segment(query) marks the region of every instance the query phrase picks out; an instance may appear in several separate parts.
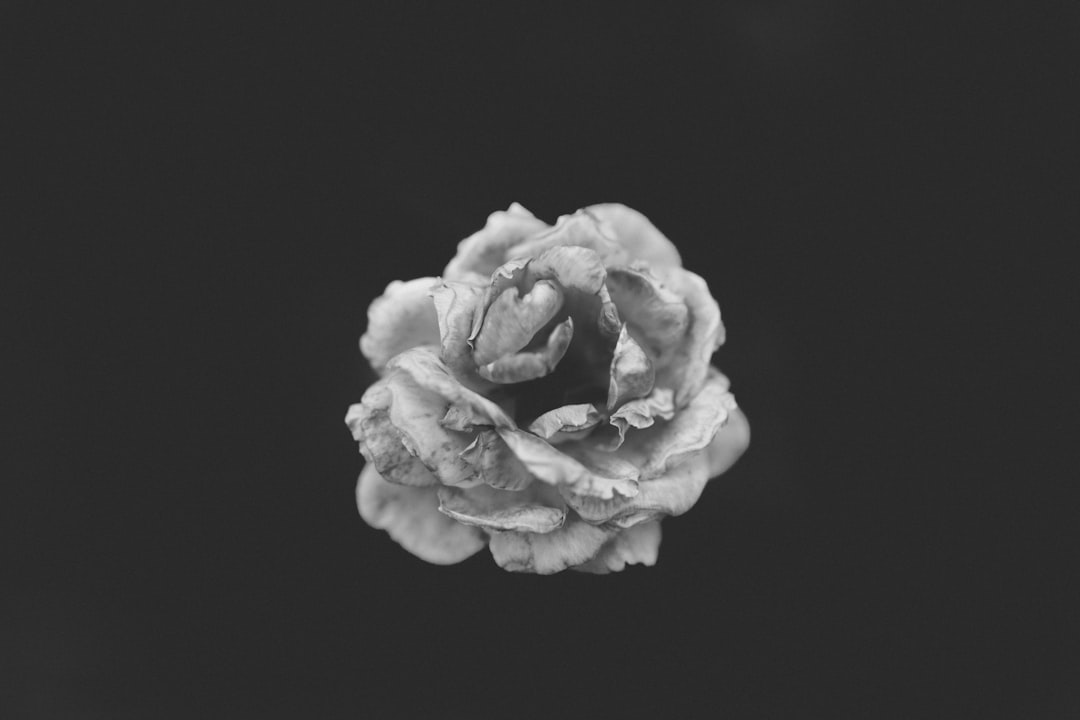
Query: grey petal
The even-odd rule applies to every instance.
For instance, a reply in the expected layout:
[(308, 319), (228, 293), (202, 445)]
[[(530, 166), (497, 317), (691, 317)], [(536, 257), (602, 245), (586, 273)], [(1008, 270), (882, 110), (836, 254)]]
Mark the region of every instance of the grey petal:
[(470, 489), (444, 487), (438, 488), (439, 511), (459, 522), (491, 530), (505, 531), (510, 530), (533, 533), (549, 533), (561, 527), (566, 517), (565, 504), (556, 498), (557, 506), (550, 506), (528, 490), (517, 492), (499, 490), (485, 485)]
[(658, 419), (669, 420), (673, 417), (675, 412), (673, 391), (668, 388), (654, 388), (647, 396), (627, 402), (618, 408), (609, 418), (610, 424), (616, 428), (617, 434), (603, 449), (611, 451), (621, 446), (630, 428), (641, 429), (651, 427)]
[(461, 452), (461, 457), (476, 469), (482, 482), (494, 488), (512, 491), (520, 491), (532, 484), (532, 476), (524, 465), (510, 449), (503, 439), (494, 431), (489, 428), (480, 431), (474, 441)]
[(394, 280), (387, 286), (383, 294), (372, 302), (368, 309), (368, 325), (360, 341), (360, 349), (375, 371), (381, 374), (387, 361), (398, 353), (416, 346), (438, 343), (440, 336), (435, 308), (429, 293), (430, 288), (438, 282), (436, 278), (426, 277), (403, 282)]
[(525, 239), (549, 228), (547, 224), (536, 218), (520, 204), (513, 203), (508, 210), (495, 212), (489, 216), (485, 227), (459, 243), (456, 255), (445, 268), (443, 275), (448, 280), (459, 280), (470, 279), (476, 274), (486, 277), (507, 259), (507, 250)]
[(621, 204), (610, 203), (589, 206), (584, 210), (612, 228), (610, 234), (626, 249), (632, 258), (645, 261), (658, 267), (665, 266), (681, 266), (681, 259), (674, 245), (641, 213)]
[(682, 298), (667, 288), (654, 276), (639, 265), (637, 268), (615, 268), (608, 271), (606, 285), (622, 319), (626, 321), (635, 335), (644, 342), (658, 360), (658, 364), (663, 364), (686, 334), (689, 324), (689, 311)]
[(392, 394), (385, 381), (378, 381), (365, 392), (361, 403), (351, 406), (346, 417), (346, 422), (359, 444), (361, 453), (368, 462), (377, 469), (384, 479), (393, 483), (412, 486), (427, 486), (436, 484), (437, 480), (422, 462), (408, 450), (403, 434), (391, 423), (389, 411), (392, 401)]
[(665, 284), (684, 299), (689, 312), (689, 329), (666, 364), (657, 368), (656, 384), (675, 389), (676, 407), (683, 407), (700, 389), (708, 374), (712, 355), (723, 344), (725, 337), (719, 306), (710, 293), (706, 282), (700, 276), (680, 268), (668, 268), (664, 274)]
[(563, 246), (579, 246), (595, 251), (605, 266), (626, 265), (631, 258), (627, 252), (598, 221), (596, 217), (585, 211), (579, 211), (573, 214), (559, 217), (555, 226), (513, 246), (507, 253), (507, 258), (516, 258), (536, 256), (548, 249)]
[(545, 412), (533, 421), (528, 428), (530, 432), (552, 443), (556, 443), (565, 439), (576, 439), (576, 435), (589, 430), (597, 425), (602, 421), (603, 417), (592, 404), (584, 403), (564, 406)]
[(591, 455), (586, 443), (568, 443), (562, 447), (568, 451), (562, 452), (537, 436), (527, 432), (506, 428), (498, 428), (497, 432), (535, 478), (555, 486), (568, 485), (578, 494), (611, 499), (616, 494), (631, 497), (637, 494), (637, 470), (631, 463), (609, 454)]
[(572, 569), (580, 571), (601, 574), (622, 571), (626, 565), (641, 564), (647, 566), (655, 566), (661, 541), (661, 525), (658, 520), (639, 524), (618, 533), (611, 539), (607, 541), (598, 554), (589, 561)]
[(544, 251), (529, 262), (525, 271), (525, 279), (528, 284), (545, 279), (554, 280), (567, 290), (575, 290), (588, 294), (596, 294), (604, 285), (606, 270), (600, 256), (592, 249), (576, 246), (558, 246)]
[(625, 324), (621, 329), (615, 348), (609, 372), (609, 386), (607, 402), (608, 409), (612, 409), (627, 401), (645, 396), (652, 390), (655, 374), (652, 364), (646, 353), (630, 334)]
[(510, 571), (543, 574), (552, 574), (587, 562), (599, 552), (614, 531), (585, 523), (569, 517), (562, 527), (546, 534), (523, 533), (510, 531), (493, 533), (489, 545), (492, 555), (499, 566)]
[(481, 329), (475, 338), (473, 358), (476, 365), (481, 366), (492, 362), (507, 354), (517, 352), (526, 346), (537, 332), (553, 318), (563, 305), (563, 292), (558, 286), (550, 281), (543, 280), (536, 283), (526, 295), (520, 297), (517, 287), (510, 287), (500, 295), (486, 312)]
[(476, 369), (472, 357), (472, 349), (468, 342), (474, 317), (480, 307), (483, 294), (483, 288), (461, 282), (443, 282), (431, 288), (431, 296), (436, 310), (441, 340), (440, 358), (461, 377), (466, 377)]
[(553, 329), (545, 345), (541, 350), (532, 352), (520, 352), (503, 356), (494, 362), (478, 367), (478, 374), (485, 379), (498, 384), (518, 383), (543, 377), (551, 373), (565, 354), (571, 342), (573, 333), (573, 320), (569, 317)]
[(361, 517), (374, 528), (386, 530), (391, 537), (409, 552), (430, 563), (445, 565), (461, 562), (483, 548), (487, 541), (484, 535), (479, 529), (458, 523), (438, 511), (438, 499), (435, 488), (416, 488), (392, 484), (385, 481), (371, 464), (365, 466), (359, 477), (356, 490), (357, 505)]

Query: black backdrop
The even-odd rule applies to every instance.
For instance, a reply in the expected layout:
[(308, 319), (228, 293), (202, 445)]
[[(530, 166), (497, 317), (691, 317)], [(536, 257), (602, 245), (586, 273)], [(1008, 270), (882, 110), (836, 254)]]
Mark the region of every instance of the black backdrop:
[[(1079, 18), (958, 6), (916, 17), (908, 9), (785, 1), (585, 12), (579, 8), (487, 9), (359, 4), (350, 10), (109, 6), (8, 3), (2, 12), (9, 113), (21, 121), (7, 157), (8, 236), (33, 253), (6, 287), (20, 365), (8, 376), (31, 395), (7, 440), (28, 459), (15, 465), (4, 531), (13, 533), (3, 651), (10, 717), (505, 717), (655, 712), (658, 716), (847, 717), (1063, 717), (1077, 705), (1076, 584), (1068, 535), (1073, 507), (1045, 491), (1065, 473), (1042, 450), (1068, 438), (1050, 414), (1073, 406), (1065, 358), (1065, 266), (1022, 289), (1019, 280), (1050, 255), (1044, 240), (1067, 241), (1061, 214), (1075, 215), (1077, 150), (1068, 81)], [(617, 200), (645, 212), (681, 249), (686, 265), (705, 277), (722, 305), (729, 341), (715, 357), (752, 422), (752, 448), (685, 516), (667, 521), (659, 565), (605, 577), (507, 575), (484, 552), (455, 567), (422, 564), (357, 517), (352, 490), (362, 462), (342, 420), (372, 378), (356, 348), (368, 304), (390, 280), (438, 274), (460, 240), (514, 200), (548, 221), (587, 204)], [(1035, 354), (1039, 371), (1025, 372), (1018, 361)]]

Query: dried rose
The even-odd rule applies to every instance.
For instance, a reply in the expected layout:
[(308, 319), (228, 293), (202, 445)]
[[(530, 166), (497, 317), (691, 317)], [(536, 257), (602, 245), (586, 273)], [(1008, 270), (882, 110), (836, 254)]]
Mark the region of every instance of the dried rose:
[(458, 563), (488, 545), (497, 564), (508, 570), (550, 574), (569, 568), (597, 573), (622, 570), (628, 564), (657, 562), (662, 517), (684, 513), (694, 505), (708, 480), (729, 468), (749, 445), (749, 426), (730, 393), (728, 379), (709, 364), (725, 337), (719, 309), (703, 278), (682, 268), (677, 248), (640, 213), (619, 204), (595, 205), (558, 219), (552, 228), (517, 204), (491, 215), (484, 228), (462, 241), (441, 277), (392, 282), (371, 305), (360, 349), (380, 377), (350, 409), (345, 419), (367, 462), (356, 486), (360, 515), (421, 559), (438, 564)]

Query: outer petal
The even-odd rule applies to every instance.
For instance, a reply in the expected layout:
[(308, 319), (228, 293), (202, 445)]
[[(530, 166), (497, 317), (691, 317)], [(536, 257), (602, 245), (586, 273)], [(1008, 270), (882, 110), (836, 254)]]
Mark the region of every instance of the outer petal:
[(382, 373), (388, 360), (402, 351), (421, 345), (438, 343), (440, 335), (436, 311), (428, 292), (437, 282), (436, 278), (425, 277), (407, 281), (393, 281), (386, 288), (383, 294), (372, 302), (368, 309), (368, 322), (366, 330), (360, 339), (360, 349), (376, 372)]
[(665, 286), (642, 265), (635, 267), (610, 269), (605, 282), (612, 298), (619, 311), (620, 315), (628, 324), (634, 335), (643, 341), (659, 362), (664, 363), (683, 338), (689, 325), (689, 313), (685, 301)]
[(556, 280), (563, 288), (596, 295), (605, 284), (606, 270), (599, 254), (592, 249), (576, 246), (558, 246), (544, 251), (529, 263), (525, 271), (525, 279), (527, 284), (544, 279)]
[(534, 533), (549, 533), (562, 526), (566, 517), (566, 505), (556, 496), (554, 506), (544, 503), (540, 497), (530, 491), (516, 492), (495, 489), (485, 485), (466, 490), (448, 487), (438, 488), (439, 511), (461, 523), (475, 526), (491, 531), (514, 531)]
[(435, 488), (415, 488), (387, 483), (369, 463), (360, 474), (356, 490), (357, 504), (361, 517), (372, 527), (386, 530), (391, 537), (411, 553), (428, 562), (445, 565), (461, 562), (485, 547), (485, 537), (479, 530), (456, 522), (438, 511), (438, 500)]
[(681, 259), (674, 245), (641, 213), (621, 204), (610, 203), (589, 206), (585, 210), (600, 221), (609, 225), (615, 238), (628, 251), (632, 258), (642, 260), (656, 266), (681, 266)]
[(507, 250), (528, 237), (546, 230), (549, 226), (517, 203), (512, 203), (508, 210), (491, 213), (484, 228), (459, 242), (456, 255), (445, 268), (443, 276), (450, 280), (461, 280), (471, 278), (475, 272), (486, 277), (507, 259)]
[(660, 476), (686, 458), (706, 448), (711, 442), (736, 405), (733, 397), (728, 391), (729, 384), (726, 377), (714, 369), (705, 385), (686, 407), (676, 413), (670, 421), (641, 430), (628, 437), (626, 443), (614, 454), (640, 468), (640, 480), (646, 480)]
[(715, 477), (728, 470), (748, 448), (750, 441), (750, 428), (746, 417), (740, 409), (736, 408), (729, 411), (728, 420), (717, 434), (706, 450), (710, 477)]
[(640, 523), (670, 515), (679, 515), (687, 511), (696, 503), (710, 478), (708, 460), (704, 453), (700, 453), (661, 476), (640, 483), (638, 495), (633, 498), (623, 498), (615, 497), (609, 500), (576, 495), (568, 491), (562, 493), (568, 505), (587, 522), (596, 524), (611, 523), (620, 527), (632, 527)]
[(518, 430), (501, 428), (496, 430), (534, 477), (554, 486), (569, 485), (578, 494), (603, 498), (611, 498), (616, 494), (631, 497), (637, 494), (637, 470), (631, 463), (608, 454), (592, 456), (588, 447), (580, 443), (569, 443), (564, 446), (577, 451), (578, 456), (574, 457), (559, 451), (542, 439), (530, 433)]
[(682, 342), (665, 365), (657, 369), (657, 385), (674, 388), (677, 407), (683, 407), (700, 389), (708, 374), (712, 355), (724, 342), (725, 334), (718, 305), (710, 293), (706, 281), (694, 273), (678, 268), (671, 268), (665, 274), (665, 280), (672, 289), (684, 298), (690, 314), (690, 325)]
[(415, 456), (444, 484), (459, 485), (476, 485), (482, 481), (474, 467), (460, 456), (472, 440), (469, 435), (445, 428), (440, 422), (447, 411), (448, 401), (438, 394), (419, 385), (410, 374), (403, 372), (393, 372), (383, 381), (391, 396), (388, 411), (389, 420), (400, 434), (400, 441), (411, 455)]
[(609, 371), (609, 383), (607, 406), (610, 410), (629, 400), (646, 396), (652, 389), (655, 376), (654, 368), (643, 348), (629, 335), (625, 323), (621, 329), (615, 348)]
[(495, 425), (517, 427), (512, 419), (495, 403), (469, 388), (465, 387), (430, 347), (422, 347), (409, 350), (394, 357), (387, 367), (405, 372), (422, 388), (438, 395), (443, 401), (443, 413), (440, 418), (446, 420), (447, 405), (453, 406), (455, 411), (451, 416), (454, 422), (439, 423), (444, 427), (468, 427), (478, 425)]
[(428, 486), (436, 484), (437, 480), (418, 458), (407, 449), (404, 435), (391, 423), (389, 411), (393, 398), (385, 380), (374, 383), (365, 393), (361, 403), (351, 406), (346, 417), (346, 422), (360, 446), (360, 452), (369, 463), (378, 470), (384, 479), (393, 483), (414, 486)]
[(526, 346), (537, 332), (553, 319), (563, 305), (563, 292), (558, 286), (550, 281), (543, 280), (536, 283), (526, 295), (520, 297), (517, 287), (512, 287), (503, 292), (488, 309), (479, 332), (475, 339), (473, 359), (477, 365), (486, 365), (509, 353), (517, 352)]
[(535, 352), (520, 352), (504, 356), (493, 362), (478, 368), (478, 374), (485, 379), (500, 384), (518, 383), (543, 377), (551, 373), (567, 351), (573, 336), (573, 320), (569, 317), (552, 330), (544, 347)]
[(641, 564), (652, 567), (656, 563), (661, 541), (661, 529), (659, 520), (639, 524), (621, 532), (606, 543), (596, 557), (584, 564), (572, 569), (599, 574), (622, 571), (627, 564)]
[(595, 251), (605, 266), (623, 265), (631, 260), (627, 252), (597, 220), (593, 215), (584, 211), (579, 211), (573, 214), (559, 217), (555, 226), (526, 240), (509, 249), (507, 258), (517, 258), (535, 256), (549, 249), (562, 246), (579, 246)]
[[(590, 497), (576, 492), (569, 486), (559, 488), (568, 505), (586, 521), (592, 523), (613, 523), (623, 528), (667, 515), (677, 515), (686, 511), (696, 503), (708, 480), (726, 470), (746, 448), (749, 440), (749, 427), (744, 416), (733, 404), (733, 399), (726, 391), (727, 381), (719, 372), (715, 372), (701, 396), (670, 422), (635, 434), (615, 456), (624, 454), (640, 464), (642, 471), (637, 494), (631, 498), (615, 496), (610, 498)], [(634, 443), (644, 435), (649, 440), (635, 447)]]
[(574, 518), (569, 518), (562, 527), (550, 533), (540, 534), (513, 532), (494, 532), (490, 541), (490, 549), (497, 564), (506, 570), (518, 572), (531, 572), (539, 574), (553, 574), (588, 561), (598, 553), (613, 531), (584, 523)]

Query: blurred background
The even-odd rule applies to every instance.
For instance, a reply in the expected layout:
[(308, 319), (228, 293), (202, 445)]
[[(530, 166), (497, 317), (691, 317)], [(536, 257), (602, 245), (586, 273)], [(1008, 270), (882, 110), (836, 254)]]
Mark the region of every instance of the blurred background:
[[(6, 3), (0, 8), (6, 113), (19, 127), (5, 137), (3, 234), (11, 243), (4, 303), (10, 312), (15, 410), (4, 530), (8, 559), (0, 700), (6, 717), (359, 717), (614, 715), (636, 710), (674, 717), (1069, 717), (1080, 708), (1074, 508), (1063, 490), (1075, 477), (1066, 412), (1075, 410), (1075, 364), (1065, 355), (1075, 298), (1071, 266), (1053, 259), (1076, 236), (1076, 12), (957, 4), (921, 15), (903, 5), (763, 0), (586, 11), (578, 7), (486, 8), (368, 3), (332, 10), (298, 6)], [(686, 515), (665, 522), (659, 565), (605, 577), (507, 575), (484, 552), (453, 568), (424, 565), (357, 517), (352, 487), (363, 463), (342, 419), (373, 378), (357, 349), (369, 302), (392, 280), (439, 274), (460, 240), (516, 200), (547, 221), (591, 203), (620, 201), (648, 215), (719, 298), (729, 341), (714, 357), (752, 423), (752, 448)]]

